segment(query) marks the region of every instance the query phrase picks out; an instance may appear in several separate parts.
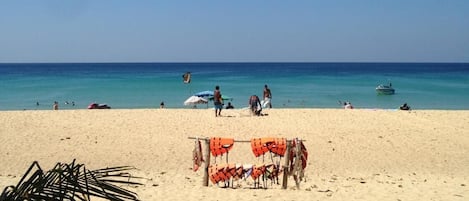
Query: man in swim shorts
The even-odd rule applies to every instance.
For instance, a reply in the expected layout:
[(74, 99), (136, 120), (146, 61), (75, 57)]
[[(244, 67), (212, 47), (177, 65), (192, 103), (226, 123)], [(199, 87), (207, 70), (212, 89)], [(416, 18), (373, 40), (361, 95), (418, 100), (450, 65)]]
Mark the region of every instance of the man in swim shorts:
[(214, 102), (215, 114), (216, 118), (217, 116), (221, 116), (221, 111), (223, 107), (222, 99), (220, 89), (218, 85), (215, 87), (214, 96)]
[(272, 108), (271, 100), (272, 96), (271, 91), (268, 87), (267, 85), (264, 86), (263, 97), (263, 107), (267, 107)]

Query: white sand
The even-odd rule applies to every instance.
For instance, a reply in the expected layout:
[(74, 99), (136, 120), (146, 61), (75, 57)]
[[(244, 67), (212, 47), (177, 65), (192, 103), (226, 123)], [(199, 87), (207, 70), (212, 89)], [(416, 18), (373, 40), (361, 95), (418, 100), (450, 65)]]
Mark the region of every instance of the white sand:
[[(9, 185), (15, 185), (33, 161), (38, 161), (45, 170), (50, 169), (58, 162), (70, 163), (74, 159), (92, 169), (114, 166), (130, 165), (139, 169), (132, 174), (149, 179), (141, 181), (145, 186), (127, 188), (138, 193), (141, 200), (248, 200), (267, 198), (271, 200), (459, 200), (469, 200), (469, 111), (431, 111), (421, 110), (408, 112), (389, 110), (294, 109), (276, 109), (266, 110), (267, 116), (252, 118), (246, 110), (223, 110), (224, 117), (215, 118), (213, 109), (148, 109), (116, 110), (105, 110), (14, 111), (0, 111), (0, 190)], [(280, 185), (269, 186), (267, 190), (252, 189), (252, 179), (248, 178), (239, 189), (223, 189), (211, 184), (207, 187), (202, 187), (203, 171), (191, 171), (193, 142), (187, 138), (191, 136), (208, 137), (215, 136), (249, 140), (253, 137), (299, 137), (304, 139), (309, 153), (306, 181), (301, 183), (300, 189), (296, 189), (294, 181), (290, 178), (287, 190), (282, 190)], [(236, 143), (229, 154), (230, 163), (259, 163), (251, 152), (249, 143)]]

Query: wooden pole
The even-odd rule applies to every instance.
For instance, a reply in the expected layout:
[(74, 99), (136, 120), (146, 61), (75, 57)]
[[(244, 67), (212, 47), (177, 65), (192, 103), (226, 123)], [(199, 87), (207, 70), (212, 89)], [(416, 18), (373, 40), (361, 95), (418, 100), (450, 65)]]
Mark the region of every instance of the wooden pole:
[(204, 169), (203, 186), (208, 186), (209, 180), (208, 167), (209, 169), (210, 163), (210, 139), (206, 139), (205, 142), (205, 158), (204, 165), (205, 163)]
[(295, 150), (295, 165), (294, 163), (296, 177), (295, 181), (297, 189), (300, 189), (300, 185), (301, 179), (302, 178), (301, 174), (299, 170), (303, 169), (302, 168), (302, 164), (301, 149), (301, 144), (302, 144), (301, 140), (298, 140), (294, 152)]
[(291, 141), (287, 141), (287, 147), (286, 151), (285, 162), (283, 168), (283, 174), (282, 189), (287, 189), (288, 182), (289, 170), (289, 162), (290, 158), (289, 158), (291, 146)]

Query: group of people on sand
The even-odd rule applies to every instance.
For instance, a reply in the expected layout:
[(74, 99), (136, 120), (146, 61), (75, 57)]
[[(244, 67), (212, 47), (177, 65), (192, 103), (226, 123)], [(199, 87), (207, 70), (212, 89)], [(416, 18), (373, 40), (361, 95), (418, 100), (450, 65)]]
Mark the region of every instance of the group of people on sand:
[(252, 114), (258, 116), (262, 116), (262, 108), (272, 108), (271, 100), (272, 96), (271, 90), (269, 89), (267, 85), (264, 86), (263, 94), (263, 98), (262, 102), (257, 95), (253, 95), (249, 98), (249, 102), (248, 102), (250, 110), (251, 110)]
[[(269, 89), (268, 85), (264, 85), (263, 96), (263, 100), (261, 101), (257, 95), (253, 95), (249, 97), (248, 104), (249, 108), (252, 114), (258, 116), (262, 116), (261, 112), (263, 107), (267, 107), (272, 108), (271, 100), (272, 96), (271, 90)], [(215, 117), (221, 116), (221, 111), (223, 107), (223, 103), (222, 96), (220, 90), (220, 89), (219, 85), (215, 86), (214, 95), (214, 99)], [(229, 102), (227, 106), (226, 105), (226, 109), (232, 109), (235, 107)]]

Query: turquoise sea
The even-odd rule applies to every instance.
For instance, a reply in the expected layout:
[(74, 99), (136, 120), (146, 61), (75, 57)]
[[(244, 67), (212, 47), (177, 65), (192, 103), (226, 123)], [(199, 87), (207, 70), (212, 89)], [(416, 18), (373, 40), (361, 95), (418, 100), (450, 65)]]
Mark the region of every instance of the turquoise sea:
[[(58, 101), (60, 109), (84, 109), (92, 102), (105, 103), (114, 108), (157, 108), (163, 100), (167, 108), (191, 108), (182, 104), (188, 97), (200, 91), (213, 90), (216, 85), (220, 86), (222, 94), (233, 98), (231, 102), (237, 108), (247, 107), (249, 96), (255, 94), (261, 96), (265, 83), (272, 91), (272, 103), (274, 108), (340, 108), (339, 101), (349, 101), (357, 108), (372, 108), (393, 109), (406, 102), (414, 109), (446, 109), (465, 110), (469, 109), (469, 63), (463, 63), (34, 63), (14, 64), (2, 63), (0, 67), (0, 110), (51, 110), (54, 101)], [(395, 95), (377, 95), (374, 88), (380, 84), (388, 84), (390, 81), (396, 90)], [(183, 84), (182, 74), (191, 71), (192, 78), (190, 84)], [(197, 108), (207, 108), (205, 104)], [(212, 107), (211, 103), (207, 107)]]

